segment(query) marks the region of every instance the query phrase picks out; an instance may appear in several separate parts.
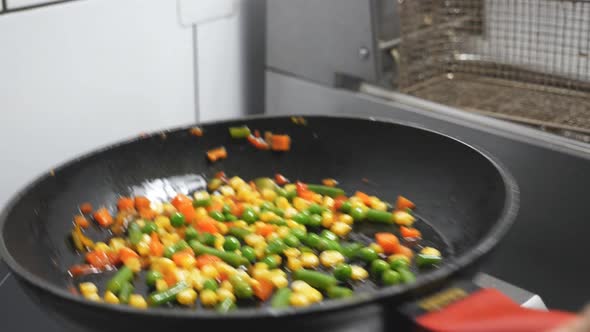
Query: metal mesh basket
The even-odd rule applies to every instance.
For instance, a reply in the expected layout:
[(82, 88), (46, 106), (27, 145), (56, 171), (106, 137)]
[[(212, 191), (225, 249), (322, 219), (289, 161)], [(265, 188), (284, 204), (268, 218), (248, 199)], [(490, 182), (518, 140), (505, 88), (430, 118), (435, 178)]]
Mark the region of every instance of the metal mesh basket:
[(416, 96), (467, 110), (536, 126), (590, 142), (590, 0), (398, 0), (400, 4), (401, 41), (394, 56), (399, 60), (398, 88), (402, 91)]

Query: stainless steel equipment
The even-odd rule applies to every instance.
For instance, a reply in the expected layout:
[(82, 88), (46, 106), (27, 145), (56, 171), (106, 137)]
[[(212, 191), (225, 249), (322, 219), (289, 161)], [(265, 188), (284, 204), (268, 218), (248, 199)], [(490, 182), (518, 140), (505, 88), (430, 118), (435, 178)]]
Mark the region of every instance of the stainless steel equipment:
[(512, 121), (554, 132), (586, 142), (590, 141), (590, 1), (520, 0), (370, 0), (366, 1), (340, 0), (313, 1), (305, 0), (292, 2), (277, 0), (268, 3), (268, 62), (271, 67), (320, 83), (356, 89), (360, 81), (467, 111)]

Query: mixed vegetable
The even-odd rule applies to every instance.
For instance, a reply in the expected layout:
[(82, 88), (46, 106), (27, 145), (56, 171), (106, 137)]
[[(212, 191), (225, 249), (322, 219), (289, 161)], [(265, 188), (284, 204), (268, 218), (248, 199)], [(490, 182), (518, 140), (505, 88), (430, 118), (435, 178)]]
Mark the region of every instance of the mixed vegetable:
[[(275, 179), (261, 178), (248, 182), (238, 177), (228, 178), (221, 172), (208, 183), (208, 190), (195, 192), (191, 197), (180, 193), (169, 202), (154, 202), (145, 197), (120, 197), (114, 217), (104, 206), (96, 210), (88, 204), (80, 206), (81, 214), (76, 216), (71, 236), (76, 249), (85, 253), (86, 264), (72, 266), (69, 272), (79, 284), (79, 291), (86, 299), (143, 308), (175, 303), (189, 307), (202, 306), (226, 312), (235, 308), (264, 302), (275, 308), (304, 307), (320, 302), (326, 297), (336, 299), (354, 296), (353, 289), (370, 278), (378, 284), (386, 286), (414, 282), (414, 270), (434, 267), (442, 261), (441, 253), (436, 248), (424, 247), (417, 254), (406, 245), (420, 241), (422, 233), (414, 227), (413, 203), (400, 195), (394, 208), (377, 197), (360, 192), (348, 197), (334, 179), (326, 179), (322, 185), (289, 182), (284, 176), (276, 175)], [(380, 223), (389, 231), (376, 233), (371, 241), (362, 241), (350, 234), (355, 223)], [(89, 216), (101, 227), (109, 229), (113, 235), (107, 242), (94, 242), (82, 231), (91, 226)], [(87, 275), (116, 270), (100, 296), (96, 284), (84, 280)], [(151, 291), (146, 298), (134, 290), (138, 282), (145, 282)], [(250, 133), (235, 129), (231, 134), (247, 138)]]

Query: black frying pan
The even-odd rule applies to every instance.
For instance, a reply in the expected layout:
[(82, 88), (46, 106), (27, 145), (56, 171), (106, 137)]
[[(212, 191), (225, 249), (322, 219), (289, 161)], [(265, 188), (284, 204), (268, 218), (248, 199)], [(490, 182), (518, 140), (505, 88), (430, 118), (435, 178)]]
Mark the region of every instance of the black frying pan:
[[(105, 148), (71, 161), (39, 178), (16, 195), (4, 210), (0, 219), (0, 249), (6, 262), (28, 291), (41, 301), (44, 307), (70, 322), (98, 330), (121, 331), (160, 331), (190, 327), (237, 327), (246, 329), (270, 327), (290, 330), (300, 329), (302, 324), (316, 328), (341, 325), (352, 319), (372, 317), (388, 322), (391, 307), (447, 284), (453, 278), (472, 275), (474, 264), (496, 244), (514, 220), (518, 204), (517, 186), (508, 172), (483, 153), (455, 139), (430, 131), (395, 123), (363, 119), (328, 117), (307, 117), (307, 126), (297, 126), (287, 117), (261, 117), (202, 125), (205, 135), (198, 138), (189, 134), (188, 127), (135, 139)], [(78, 204), (89, 200), (95, 206), (106, 204), (113, 208), (119, 195), (128, 195), (160, 185), (154, 179), (171, 179), (175, 190), (191, 190), (190, 185), (183, 187), (177, 180), (197, 175), (209, 178), (219, 171), (249, 179), (281, 173), (290, 178), (313, 183), (327, 177), (335, 178), (348, 193), (361, 190), (391, 201), (401, 193), (415, 201), (420, 220), (416, 225), (428, 240), (443, 251), (446, 261), (439, 269), (420, 274), (414, 284), (381, 288), (365, 287), (352, 299), (326, 302), (308, 308), (277, 311), (265, 307), (241, 309), (223, 316), (211, 311), (180, 308), (158, 308), (142, 311), (127, 307), (92, 303), (70, 293), (71, 279), (66, 275), (67, 267), (82, 260), (71, 248), (67, 235)], [(292, 138), (292, 150), (286, 154), (255, 150), (247, 142), (231, 140), (227, 127), (242, 124), (258, 129), (290, 134)], [(228, 149), (229, 158), (211, 165), (205, 158), (205, 150), (223, 145)], [(376, 230), (362, 227), (355, 229), (357, 234)]]

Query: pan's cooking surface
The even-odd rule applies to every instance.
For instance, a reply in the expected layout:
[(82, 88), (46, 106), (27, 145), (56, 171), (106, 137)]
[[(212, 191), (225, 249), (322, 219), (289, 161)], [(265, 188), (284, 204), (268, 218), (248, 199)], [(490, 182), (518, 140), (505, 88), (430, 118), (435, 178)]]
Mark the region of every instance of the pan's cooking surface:
[[(78, 259), (72, 252), (65, 235), (71, 227), (71, 219), (79, 202), (88, 201), (97, 206), (105, 203), (112, 207), (119, 195), (129, 195), (134, 188), (147, 181), (199, 173), (208, 178), (220, 170), (248, 179), (280, 172), (289, 178), (317, 182), (328, 176), (338, 179), (348, 193), (360, 190), (390, 200), (400, 194), (411, 197), (417, 205), (420, 216), (429, 221), (435, 230), (430, 239), (449, 243), (443, 249), (455, 251), (457, 259), (449, 259), (441, 269), (421, 275), (414, 286), (423, 286), (471, 262), (497, 240), (496, 236), (488, 237), (484, 248), (474, 249), (497, 224), (499, 218), (502, 231), (509, 225), (515, 209), (511, 182), (506, 186), (504, 177), (490, 160), (471, 148), (452, 139), (430, 132), (390, 123), (346, 118), (310, 117), (307, 126), (296, 126), (287, 118), (264, 118), (205, 125), (205, 136), (198, 138), (190, 135), (186, 128), (163, 135), (156, 135), (111, 148), (69, 164), (42, 178), (32, 185), (8, 211), (2, 238), (9, 252), (33, 279), (42, 278), (48, 287), (66, 297), (65, 304), (72, 297), (63, 291), (69, 283), (63, 272)], [(255, 150), (246, 143), (231, 141), (226, 128), (246, 122), (252, 128), (289, 133), (293, 140), (293, 149), (284, 155)], [(224, 144), (230, 153), (228, 159), (211, 165), (207, 163), (203, 153), (207, 150)], [(380, 290), (376, 297), (396, 295), (406, 291), (409, 287), (394, 287)], [(174, 314), (187, 313), (201, 317), (205, 311), (178, 310)], [(331, 309), (336, 305), (323, 305), (318, 308)], [(147, 313), (163, 313), (150, 309)], [(434, 236), (441, 233), (439, 240)]]

